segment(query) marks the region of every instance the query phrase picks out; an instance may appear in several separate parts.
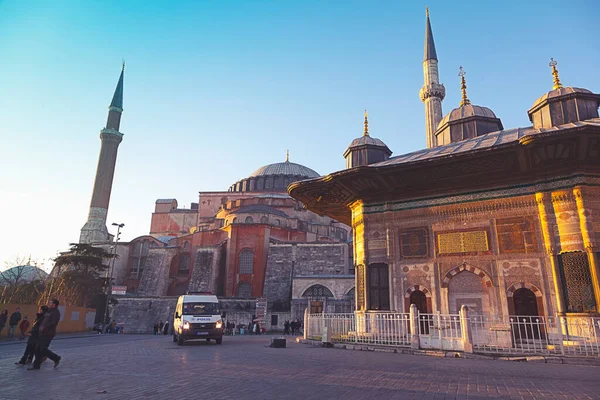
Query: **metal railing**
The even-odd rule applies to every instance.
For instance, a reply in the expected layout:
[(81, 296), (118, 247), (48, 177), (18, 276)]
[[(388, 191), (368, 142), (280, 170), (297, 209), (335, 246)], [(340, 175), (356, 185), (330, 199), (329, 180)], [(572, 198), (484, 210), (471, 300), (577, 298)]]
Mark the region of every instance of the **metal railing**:
[[(472, 348), (474, 352), (512, 355), (510, 354), (567, 355), (600, 357), (600, 318), (584, 316), (513, 316), (491, 315), (435, 314), (413, 313), (405, 313), (383, 312), (359, 312), (341, 314), (325, 313), (308, 315), (308, 338), (322, 340), (324, 334), (329, 342), (366, 344), (407, 347), (415, 345), (419, 348), (460, 351)], [(413, 335), (417, 336), (418, 340), (413, 340)]]

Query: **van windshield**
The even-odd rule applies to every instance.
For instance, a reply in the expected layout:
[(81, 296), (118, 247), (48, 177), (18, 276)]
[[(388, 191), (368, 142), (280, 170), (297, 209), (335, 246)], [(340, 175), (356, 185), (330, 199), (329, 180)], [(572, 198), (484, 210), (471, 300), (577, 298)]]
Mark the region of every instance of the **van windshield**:
[(218, 315), (220, 312), (218, 303), (209, 303), (200, 302), (196, 303), (183, 303), (183, 315)]

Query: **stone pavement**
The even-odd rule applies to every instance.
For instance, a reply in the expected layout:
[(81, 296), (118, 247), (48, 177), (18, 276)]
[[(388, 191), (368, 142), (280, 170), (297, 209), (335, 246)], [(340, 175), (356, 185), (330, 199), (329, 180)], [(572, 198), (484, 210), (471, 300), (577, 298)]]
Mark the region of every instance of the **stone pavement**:
[(489, 399), (600, 399), (600, 367), (444, 358), (318, 348), (295, 343), (289, 337), (287, 349), (268, 349), (269, 336), (250, 337), (246, 336), (225, 337), (223, 345), (201, 342), (178, 346), (165, 336), (131, 335), (98, 335), (89, 337), (58, 340), (50, 347), (64, 358), (56, 371), (48, 361), (40, 371), (28, 371), (13, 364), (22, 353), (24, 346), (1, 346), (0, 351), (0, 399), (162, 399), (292, 399), (296, 400), (319, 399)]

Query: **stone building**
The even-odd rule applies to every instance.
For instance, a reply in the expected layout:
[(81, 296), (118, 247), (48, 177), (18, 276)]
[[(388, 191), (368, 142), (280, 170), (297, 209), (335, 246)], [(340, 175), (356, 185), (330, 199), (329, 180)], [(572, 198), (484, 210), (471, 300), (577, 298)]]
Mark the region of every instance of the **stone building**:
[(441, 107), (430, 104), (444, 98), (444, 89), (437, 86), (437, 58), (428, 14), (427, 19), (424, 68), (425, 84), (420, 96), (426, 104), (427, 149), (393, 157), (383, 161), (348, 165), (352, 167), (323, 177), (293, 183), (288, 190), (291, 196), (306, 205), (308, 209), (350, 225), (354, 235), (353, 257), (356, 270), (356, 310), (394, 310), (405, 313), (413, 303), (422, 312), (457, 313), (463, 303), (475, 313), (493, 315), (597, 315), (600, 302), (600, 287), (598, 257), (600, 234), (600, 120), (598, 112), (600, 96), (585, 89), (561, 86), (554, 60), (550, 64), (554, 78), (553, 89), (534, 101), (528, 114), (533, 126), (505, 130), (499, 118), (488, 108), (471, 104), (467, 96), (464, 70), (460, 72), (463, 97), (459, 106), (440, 119)]
[(222, 307), (232, 321), (246, 323), (253, 318), (255, 298), (266, 298), (272, 326), (281, 327), (285, 319), (300, 318), (307, 306), (315, 310), (350, 311), (354, 309), (354, 282), (349, 239), (349, 227), (329, 217), (315, 214), (287, 194), (287, 186), (294, 181), (319, 177), (318, 173), (307, 167), (289, 161), (289, 153), (284, 162), (266, 165), (230, 186), (226, 191), (200, 192), (198, 201), (189, 208), (180, 208), (176, 199), (157, 199), (151, 219), (149, 234), (140, 236), (129, 242), (114, 242), (106, 227), (106, 220), (116, 164), (117, 148), (124, 135), (119, 132), (123, 103), (123, 68), (109, 110), (107, 125), (101, 132), (102, 143), (88, 220), (82, 229), (80, 242), (100, 246), (117, 254), (111, 271), (114, 286), (126, 286), (126, 296), (117, 296), (113, 318), (126, 324), (129, 331), (149, 331), (157, 319), (170, 319), (178, 296), (189, 291), (205, 291), (214, 293), (222, 299)]

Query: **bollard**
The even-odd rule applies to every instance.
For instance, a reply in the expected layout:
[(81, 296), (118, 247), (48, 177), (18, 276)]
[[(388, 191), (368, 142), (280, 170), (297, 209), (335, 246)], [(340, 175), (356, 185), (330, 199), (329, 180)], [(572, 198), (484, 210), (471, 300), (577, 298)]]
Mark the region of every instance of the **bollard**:
[(410, 320), (411, 344), (411, 348), (416, 350), (420, 348), (419, 325), (418, 314), (418, 310), (416, 304), (411, 304), (410, 309)]
[(461, 325), (462, 337), (464, 352), (469, 353), (473, 353), (473, 346), (472, 333), (470, 324), (468, 306), (462, 304), (460, 311), (460, 317)]

